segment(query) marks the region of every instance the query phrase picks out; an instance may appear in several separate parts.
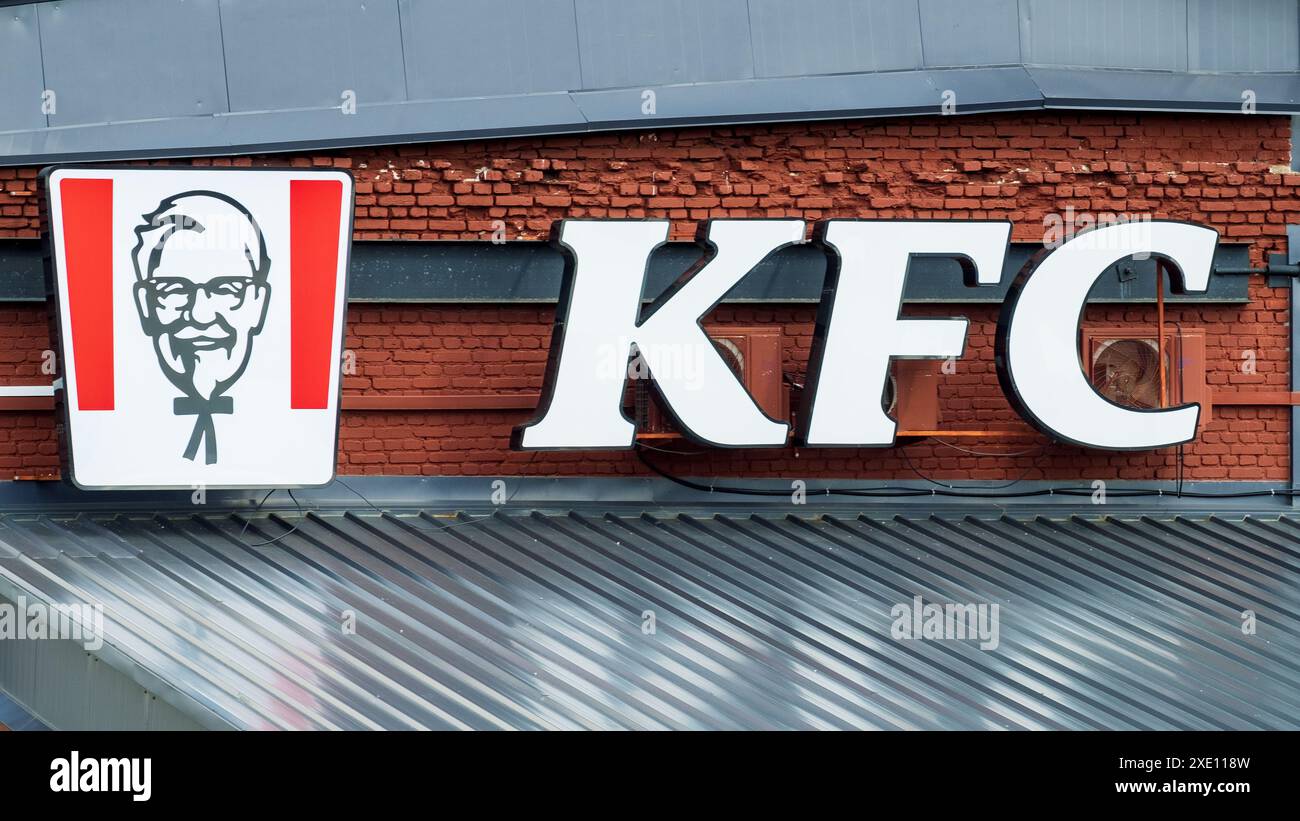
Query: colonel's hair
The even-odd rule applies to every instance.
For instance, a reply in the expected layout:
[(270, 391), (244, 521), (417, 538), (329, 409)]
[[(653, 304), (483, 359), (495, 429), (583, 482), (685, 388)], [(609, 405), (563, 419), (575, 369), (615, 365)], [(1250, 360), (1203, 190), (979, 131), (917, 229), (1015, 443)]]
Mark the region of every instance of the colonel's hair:
[(228, 196), (216, 192), (199, 190), (176, 194), (162, 201), (156, 210), (143, 216), (143, 223), (136, 228), (137, 243), (131, 254), (137, 278), (143, 280), (150, 277), (159, 264), (166, 243), (173, 240), (191, 242), (197, 247), (240, 247), (249, 263), (252, 276), (259, 282), (265, 282), (270, 266), (263, 235), (255, 219), (243, 205)]

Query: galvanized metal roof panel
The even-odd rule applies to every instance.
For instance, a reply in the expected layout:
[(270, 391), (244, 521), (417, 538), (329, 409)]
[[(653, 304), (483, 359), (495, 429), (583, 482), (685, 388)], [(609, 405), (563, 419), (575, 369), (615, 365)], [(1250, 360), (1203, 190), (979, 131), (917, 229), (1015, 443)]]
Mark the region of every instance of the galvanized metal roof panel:
[[(154, 675), (178, 706), (214, 726), (264, 727), (783, 728), (1297, 728), (1300, 704), (1300, 519), (1288, 514), (965, 512), (874, 514), (843, 506), (806, 510), (680, 508), (671, 510), (614, 505), (608, 509), (523, 510), (476, 516), (415, 510), (324, 510), (303, 513), (12, 514), (0, 519), (0, 586), (56, 601), (103, 601), (109, 653)], [(1000, 646), (988, 652), (963, 641), (904, 641), (891, 638), (892, 608), (920, 595), (927, 601), (1000, 605)], [(1259, 633), (1244, 635), (1241, 616), (1247, 608), (1258, 613)], [(349, 613), (356, 614), (355, 636), (342, 629)]]
[(0, 729), (19, 731), (39, 731), (49, 729), (38, 720), (24, 708), (0, 692)]

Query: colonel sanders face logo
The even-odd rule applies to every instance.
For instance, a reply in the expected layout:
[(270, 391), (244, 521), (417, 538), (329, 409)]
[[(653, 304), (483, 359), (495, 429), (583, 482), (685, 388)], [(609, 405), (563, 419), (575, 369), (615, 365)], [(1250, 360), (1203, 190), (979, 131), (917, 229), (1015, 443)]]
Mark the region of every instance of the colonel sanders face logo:
[(267, 281), (270, 265), (261, 231), (248, 209), (228, 196), (208, 191), (189, 191), (166, 198), (136, 229), (134, 297), (144, 332), (151, 337), (162, 372), (183, 395), (174, 400), (174, 414), (198, 417), (183, 456), (193, 461), (201, 441), (205, 442), (205, 460), (208, 465), (218, 461), (213, 414), (233, 414), (233, 399), (223, 394), (238, 380), (248, 364), (255, 336), (259, 334), (266, 319), (271, 290)]

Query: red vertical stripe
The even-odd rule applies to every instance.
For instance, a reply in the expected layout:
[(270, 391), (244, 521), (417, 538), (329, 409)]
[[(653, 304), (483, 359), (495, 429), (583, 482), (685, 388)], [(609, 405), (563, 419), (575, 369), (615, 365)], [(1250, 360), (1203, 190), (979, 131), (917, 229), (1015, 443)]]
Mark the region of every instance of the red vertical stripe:
[(339, 237), (343, 187), (339, 180), (290, 180), (291, 409), (323, 409), (328, 407), (331, 373), (339, 364), (331, 360), (335, 313)]
[(113, 183), (111, 179), (71, 179), (60, 181), (64, 252), (64, 265), (68, 294), (68, 310), (71, 333), (71, 355), (75, 364), (77, 407), (83, 411), (114, 410), (113, 264), (112, 221)]

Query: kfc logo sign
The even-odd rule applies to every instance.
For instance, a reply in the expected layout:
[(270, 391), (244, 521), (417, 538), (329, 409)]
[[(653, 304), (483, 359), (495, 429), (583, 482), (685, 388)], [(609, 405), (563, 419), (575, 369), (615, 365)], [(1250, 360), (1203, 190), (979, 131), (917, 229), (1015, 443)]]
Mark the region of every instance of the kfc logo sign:
[[(270, 303), (269, 260), (264, 236), (250, 212), (239, 202), (212, 191), (189, 191), (167, 198), (135, 228), (137, 240), (132, 256), (136, 278), (134, 294), (142, 329), (152, 340), (161, 370), (183, 395), (174, 402), (174, 414), (198, 417), (183, 457), (194, 460), (203, 442), (205, 464), (218, 462), (213, 414), (233, 414), (233, 400), (227, 393), (247, 367), (255, 339), (264, 325)], [(208, 226), (218, 222), (235, 227), (236, 240), (208, 246)]]
[(79, 486), (91, 488), (292, 486), (325, 484), (333, 479), (339, 403), (339, 379), (353, 196), (351, 175), (333, 171), (290, 170), (61, 168), (47, 171), (52, 277), (62, 369), (61, 402), (64, 411), (67, 476)]
[[(622, 412), (626, 375), (600, 366), (612, 350), (626, 360), (635, 349), (681, 431), (700, 442), (721, 447), (782, 447), (789, 441), (789, 424), (766, 416), (710, 343), (700, 320), (758, 263), (780, 248), (803, 241), (806, 224), (798, 220), (722, 220), (706, 224), (700, 234), (704, 263), (647, 308), (641, 297), (650, 255), (669, 235), (666, 221), (564, 221), (553, 236), (567, 263), (541, 404), (535, 419), (515, 430), (511, 446), (521, 450), (631, 448), (636, 427)], [(999, 284), (1011, 231), (1009, 222), (835, 220), (817, 225), (814, 241), (824, 250), (829, 263), (795, 442), (808, 447), (889, 446), (897, 428), (880, 403), (891, 359), (962, 357), (968, 322), (960, 318), (904, 318), (901, 311), (905, 279), (913, 256), (945, 256), (961, 260), (969, 288)], [(1109, 266), (1132, 255), (1157, 255), (1175, 272), (1174, 291), (1199, 292), (1207, 289), (1218, 235), (1213, 229), (1179, 222), (1151, 220), (1138, 233), (1118, 224), (1083, 233), (1031, 261), (1013, 283), (999, 322), (995, 356), (999, 378), (1012, 403), (1031, 424), (1057, 440), (1109, 450), (1155, 449), (1187, 442), (1195, 437), (1200, 409), (1196, 404), (1157, 410), (1137, 410), (1112, 403), (1096, 391), (1083, 373), (1077, 345), (1078, 323), (1091, 287)], [(688, 349), (700, 362), (688, 377), (672, 366), (672, 355)]]

